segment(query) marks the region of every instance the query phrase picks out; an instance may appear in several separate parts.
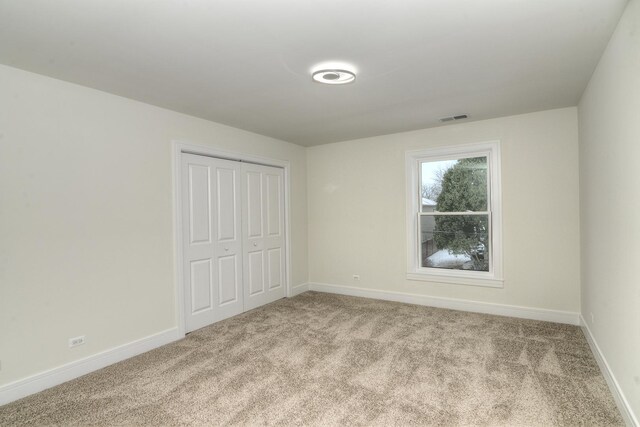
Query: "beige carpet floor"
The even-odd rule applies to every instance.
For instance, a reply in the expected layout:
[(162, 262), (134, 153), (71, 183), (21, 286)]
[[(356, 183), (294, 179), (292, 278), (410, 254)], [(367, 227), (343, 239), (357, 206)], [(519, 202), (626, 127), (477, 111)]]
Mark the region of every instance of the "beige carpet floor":
[(184, 339), (0, 408), (0, 425), (419, 425), (624, 425), (581, 330), (574, 326), (462, 312), (367, 299), (311, 292), (279, 301), (191, 333)]

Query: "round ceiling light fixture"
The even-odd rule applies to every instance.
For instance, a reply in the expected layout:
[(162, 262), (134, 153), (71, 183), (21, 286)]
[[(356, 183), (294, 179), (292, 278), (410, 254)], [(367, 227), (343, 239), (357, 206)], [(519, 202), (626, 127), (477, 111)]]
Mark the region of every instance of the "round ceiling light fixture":
[(335, 69), (323, 69), (312, 72), (312, 77), (314, 81), (321, 83), (335, 85), (347, 84), (355, 81), (356, 77), (355, 72), (349, 70), (343, 69)]

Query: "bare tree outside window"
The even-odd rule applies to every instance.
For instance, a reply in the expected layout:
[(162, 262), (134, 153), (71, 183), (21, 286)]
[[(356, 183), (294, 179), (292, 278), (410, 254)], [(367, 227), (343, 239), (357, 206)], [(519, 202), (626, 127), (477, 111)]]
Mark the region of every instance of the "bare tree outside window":
[(422, 175), (423, 177), (421, 187), (421, 197), (436, 201), (442, 189), (442, 181), (446, 172), (456, 161), (446, 161), (442, 162), (422, 163)]

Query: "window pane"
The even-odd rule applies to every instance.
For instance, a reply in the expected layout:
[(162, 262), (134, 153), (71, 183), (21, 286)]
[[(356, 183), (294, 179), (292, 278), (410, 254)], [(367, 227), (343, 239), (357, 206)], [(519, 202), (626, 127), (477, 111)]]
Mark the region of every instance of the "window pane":
[(487, 183), (487, 157), (464, 158), (457, 160), (422, 162), (421, 167), (421, 212), (431, 212), (435, 211), (444, 212), (487, 211), (488, 190)]
[(478, 271), (489, 271), (489, 230), (488, 215), (421, 215), (419, 223), (420, 229), (420, 239), (421, 267)]

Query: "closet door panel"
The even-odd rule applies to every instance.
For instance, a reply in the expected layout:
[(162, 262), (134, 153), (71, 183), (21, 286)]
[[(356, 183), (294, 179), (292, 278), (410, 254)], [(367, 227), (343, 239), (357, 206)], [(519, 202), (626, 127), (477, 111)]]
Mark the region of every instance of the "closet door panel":
[(228, 256), (221, 256), (218, 258), (219, 274), (218, 278), (219, 282), (219, 301), (220, 305), (223, 305), (236, 302), (241, 295), (240, 288), (241, 284), (238, 280), (238, 255), (230, 255)]
[(243, 309), (242, 292), (242, 244), (240, 218), (241, 199), (238, 193), (240, 189), (240, 165), (235, 162), (187, 154), (182, 154), (182, 176), (183, 257), (183, 266), (185, 327), (187, 332), (197, 329), (233, 315), (241, 313)]
[(244, 242), (245, 264), (245, 292), (244, 307), (248, 310), (285, 297), (284, 270), (284, 224), (283, 169), (252, 164), (242, 164), (243, 184), (243, 220), (245, 232)]
[(265, 183), (266, 191), (266, 202), (267, 224), (267, 233), (269, 237), (279, 237), (282, 233), (282, 221), (283, 217), (282, 212), (282, 196), (280, 176), (278, 175), (267, 174)]
[(210, 231), (211, 217), (212, 213), (210, 207), (211, 200), (210, 177), (209, 178), (210, 169), (207, 165), (189, 164), (188, 169), (189, 191), (189, 221), (190, 225), (189, 229), (190, 241), (191, 244), (204, 244), (211, 243), (211, 235)]
[(263, 211), (262, 207), (263, 203), (262, 190), (262, 174), (258, 172), (248, 171), (244, 176), (246, 180), (244, 188), (245, 194), (244, 200), (246, 201), (246, 218), (243, 218), (247, 224), (246, 230), (246, 234), (249, 239), (260, 239), (263, 235)]
[(197, 329), (213, 322), (215, 318), (214, 310), (215, 306), (214, 295), (216, 291), (214, 257), (214, 245), (212, 233), (214, 221), (214, 213), (211, 206), (214, 200), (214, 192), (212, 186), (212, 165), (208, 159), (197, 156), (182, 155), (182, 179), (183, 255), (184, 307), (186, 331)]
[(283, 275), (282, 266), (283, 262), (282, 257), (282, 252), (281, 248), (274, 248), (268, 250), (268, 269), (269, 289), (273, 289), (282, 286), (282, 279)]
[(248, 268), (249, 276), (247, 281), (249, 288), (249, 295), (251, 297), (264, 292), (264, 267), (263, 252), (259, 250), (252, 252), (248, 252)]
[(190, 273), (191, 297), (191, 314), (195, 315), (202, 312), (213, 310), (213, 295), (212, 291), (214, 287), (212, 270), (211, 259), (203, 259), (201, 260), (195, 260), (190, 263), (191, 269)]
[(219, 242), (232, 241), (237, 239), (238, 223), (238, 212), (236, 208), (237, 187), (236, 184), (236, 171), (233, 169), (217, 168), (217, 202), (216, 204), (218, 212), (217, 231), (217, 237)]
[(216, 183), (215, 187), (216, 191), (215, 205), (216, 219), (215, 247), (214, 249), (217, 268), (217, 285), (216, 294), (217, 304), (215, 310), (215, 322), (243, 312), (242, 273), (242, 259), (241, 198), (240, 194), (241, 188), (240, 166), (238, 162), (220, 159), (212, 159), (215, 171)]

